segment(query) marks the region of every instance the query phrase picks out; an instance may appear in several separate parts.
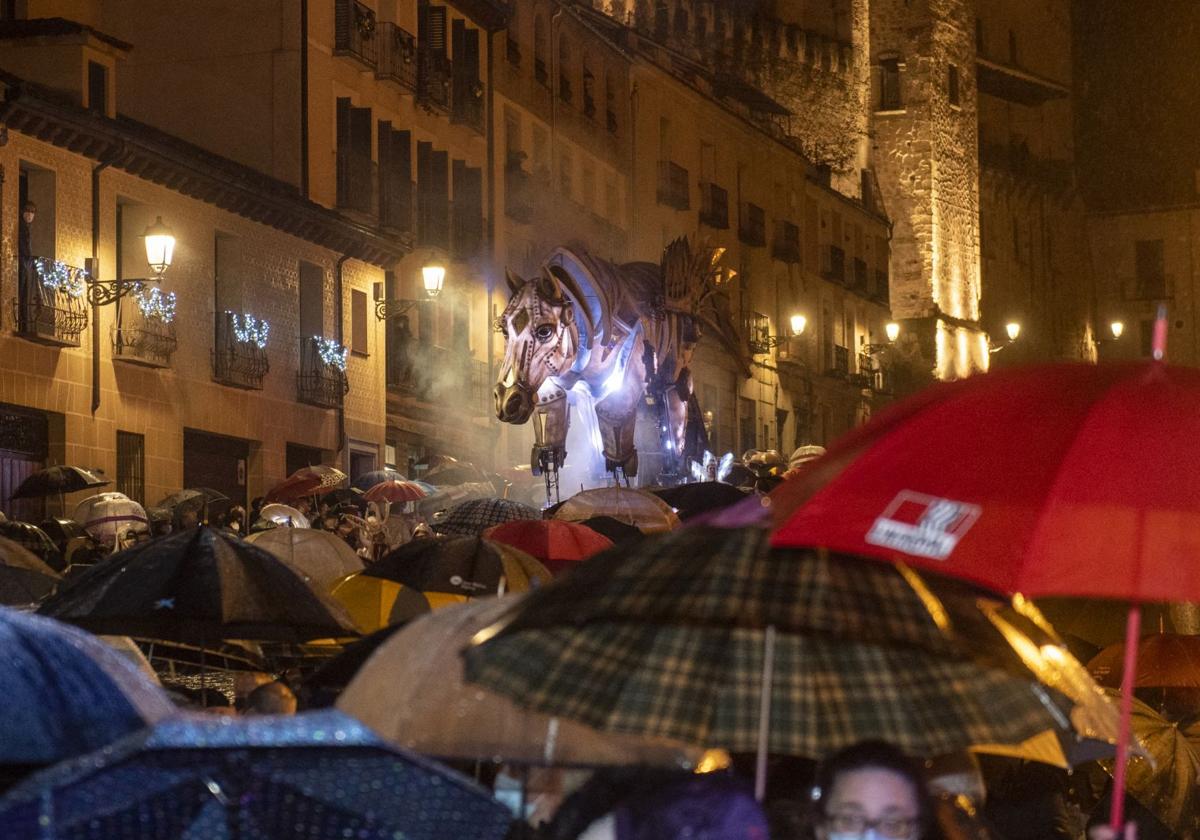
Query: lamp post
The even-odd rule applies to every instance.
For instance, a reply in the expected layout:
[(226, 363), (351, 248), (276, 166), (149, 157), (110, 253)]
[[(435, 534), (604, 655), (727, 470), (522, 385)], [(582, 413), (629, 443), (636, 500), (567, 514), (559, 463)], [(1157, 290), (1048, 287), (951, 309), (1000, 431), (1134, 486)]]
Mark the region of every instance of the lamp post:
[(765, 318), (762, 319), (762, 325), (753, 330), (758, 333), (751, 339), (751, 348), (755, 355), (768, 353), (773, 348), (777, 347), (793, 338), (798, 337), (803, 334), (807, 324), (807, 318), (803, 314), (795, 313), (789, 317), (790, 334), (784, 335), (770, 335), (769, 328)]
[(98, 257), (87, 258), (85, 262), (85, 281), (87, 298), (92, 307), (92, 414), (96, 412), (100, 405), (99, 312), (100, 307), (115, 304), (131, 292), (139, 291), (147, 284), (158, 284), (171, 264), (175, 243), (175, 238), (170, 228), (163, 223), (162, 217), (158, 216), (155, 222), (147, 227), (143, 235), (148, 265), (152, 276), (147, 278), (100, 280), (100, 268)]
[(420, 303), (435, 299), (443, 289), (446, 272), (445, 266), (431, 256), (421, 268), (422, 283), (425, 294), (424, 299), (390, 299), (385, 297), (382, 283), (376, 283), (374, 287), (375, 309), (377, 320), (384, 320), (404, 314)]

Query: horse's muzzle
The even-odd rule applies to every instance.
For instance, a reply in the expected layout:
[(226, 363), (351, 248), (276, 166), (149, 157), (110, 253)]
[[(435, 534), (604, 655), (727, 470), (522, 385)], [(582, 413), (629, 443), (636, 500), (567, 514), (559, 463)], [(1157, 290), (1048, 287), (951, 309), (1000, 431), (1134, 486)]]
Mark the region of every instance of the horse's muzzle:
[(511, 386), (497, 384), (493, 391), (496, 415), (501, 422), (520, 425), (526, 422), (531, 415), (534, 407), (533, 393), (519, 383)]

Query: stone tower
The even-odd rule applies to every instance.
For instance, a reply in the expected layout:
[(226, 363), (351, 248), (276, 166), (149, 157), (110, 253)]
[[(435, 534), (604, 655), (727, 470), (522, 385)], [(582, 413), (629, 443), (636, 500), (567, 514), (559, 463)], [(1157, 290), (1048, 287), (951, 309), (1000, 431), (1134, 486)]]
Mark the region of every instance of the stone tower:
[(958, 378), (988, 367), (989, 341), (980, 326), (979, 177), (975, 73), (974, 0), (871, 0), (870, 11), (872, 160), (887, 214), (893, 220), (891, 298), (893, 314), (919, 342), (922, 355), (939, 379)]

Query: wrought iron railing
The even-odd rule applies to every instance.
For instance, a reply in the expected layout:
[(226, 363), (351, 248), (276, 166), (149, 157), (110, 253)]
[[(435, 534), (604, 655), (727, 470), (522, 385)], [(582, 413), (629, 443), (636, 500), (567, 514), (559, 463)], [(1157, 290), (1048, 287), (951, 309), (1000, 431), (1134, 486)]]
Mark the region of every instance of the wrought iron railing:
[(349, 390), (349, 385), (346, 373), (346, 354), (343, 348), (335, 342), (314, 336), (300, 339), (300, 365), (297, 374), (297, 397), (302, 402), (325, 408), (339, 408)]
[(826, 374), (833, 377), (847, 378), (850, 372), (849, 367), (849, 350), (845, 347), (834, 345)]
[(378, 36), (375, 12), (363, 3), (356, 0), (335, 0), (335, 41), (334, 54), (353, 57), (369, 67), (375, 68), (378, 60)]
[(428, 108), (446, 112), (450, 106), (451, 86), (451, 64), (449, 59), (444, 53), (423, 47), (418, 50), (418, 95), (420, 102)]
[(22, 261), (19, 267), (18, 292), (12, 303), (18, 335), (35, 342), (60, 346), (80, 346), (79, 336), (89, 323), (86, 305), (86, 285), (83, 279), (83, 270), (47, 257), (34, 257)]
[(408, 90), (415, 92), (417, 88), (417, 48), (415, 36), (390, 21), (379, 24), (378, 39), (378, 62), (376, 70), (377, 78), (393, 81)]
[(877, 394), (890, 394), (893, 390), (891, 368), (874, 355), (866, 353), (860, 353), (858, 357), (859, 375), (864, 385)]
[(376, 215), (378, 211), (377, 201), (378, 167), (368, 154), (347, 149), (339, 149), (337, 155), (337, 204), (340, 209), (351, 210), (370, 215)]
[(770, 339), (770, 323), (767, 315), (756, 312), (748, 312), (743, 320), (743, 331), (745, 335), (748, 349), (752, 355), (760, 355), (769, 353), (772, 345)]
[(845, 253), (842, 247), (831, 245), (825, 248), (822, 257), (821, 273), (824, 278), (840, 284), (845, 284)]
[(265, 333), (260, 333), (258, 337), (241, 334), (245, 332), (244, 317), (231, 312), (219, 313), (216, 319), (215, 340), (213, 355), (213, 378), (216, 382), (234, 387), (252, 390), (261, 390), (264, 378), (269, 371)]
[(143, 313), (138, 306), (126, 299), (119, 304), (121, 308), (118, 322), (112, 326), (113, 355), (115, 359), (152, 367), (169, 367), (178, 343), (174, 322), (156, 314)]

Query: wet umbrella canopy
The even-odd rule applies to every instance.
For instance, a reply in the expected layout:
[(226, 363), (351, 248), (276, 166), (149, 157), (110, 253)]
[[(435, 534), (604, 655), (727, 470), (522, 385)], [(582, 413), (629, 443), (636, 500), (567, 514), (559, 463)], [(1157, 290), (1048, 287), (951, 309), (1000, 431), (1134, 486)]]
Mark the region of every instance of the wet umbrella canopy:
[(122, 655), (88, 633), (52, 620), (0, 608), (0, 692), (4, 700), (4, 714), (0, 716), (0, 764), (47, 764), (96, 749), (175, 712), (166, 695)]
[(34, 554), (13, 541), (0, 537), (0, 604), (15, 605), (27, 605), (36, 602), (49, 594), (60, 581), (60, 575), (42, 561)]
[(78, 838), (82, 840), (118, 840), (149, 837), (274, 839), (350, 837), (369, 840), (501, 840), (510, 823), (507, 811), (473, 782), (433, 763), (389, 746), (363, 725), (339, 712), (325, 711), (290, 717), (178, 717), (106, 749), (34, 776), (0, 802), (0, 819), (6, 838)]
[(40, 470), (28, 476), (13, 494), (12, 499), (45, 497), (64, 494), (107, 485), (111, 482), (96, 475), (88, 470), (73, 466), (55, 466)]
[(476, 536), (489, 527), (511, 521), (520, 520), (537, 520), (542, 518), (540, 512), (530, 506), (506, 499), (486, 498), (465, 501), (449, 509), (444, 517), (434, 523), (435, 531), (443, 534), (459, 536)]
[(534, 582), (547, 583), (551, 578), (550, 572), (535, 558), (511, 546), (476, 537), (461, 537), (448, 539), (414, 541), (395, 550), (365, 570), (364, 575), (392, 580), (422, 592), (437, 592), (469, 597), (496, 594), (502, 579), (506, 581), (507, 591), (526, 591)]
[(41, 612), (97, 632), (196, 643), (227, 638), (290, 641), (357, 634), (351, 620), (340, 605), (308, 584), (303, 577), (269, 552), (212, 528), (198, 527), (119, 552), (83, 574), (71, 586), (42, 604)]

